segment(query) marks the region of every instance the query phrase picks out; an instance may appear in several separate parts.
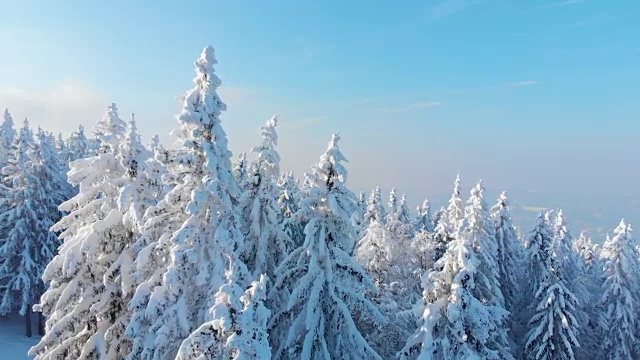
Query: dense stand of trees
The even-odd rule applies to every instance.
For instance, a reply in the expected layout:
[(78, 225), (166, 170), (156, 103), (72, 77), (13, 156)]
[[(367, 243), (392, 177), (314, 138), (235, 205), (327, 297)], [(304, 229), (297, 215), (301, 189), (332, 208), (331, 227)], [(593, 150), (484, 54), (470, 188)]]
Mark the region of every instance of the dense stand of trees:
[(636, 321), (640, 297), (639, 256), (630, 225), (622, 221), (600, 247), (583, 234), (574, 239), (560, 210), (541, 214), (525, 237), (517, 237), (505, 192), (495, 201), (486, 198), (482, 181), (472, 186), (467, 197), (458, 176), (448, 205), (434, 212), (428, 198), (411, 214), (405, 196), (392, 189), (386, 205), (379, 187), (356, 195), (347, 186), (346, 156), (340, 151), (340, 134), (334, 134), (317, 164), (302, 179), (280, 169), (276, 115), (260, 128), (262, 142), (233, 162), (220, 117), (227, 108), (216, 92), (221, 83), (214, 71), (214, 50), (208, 46), (196, 61), (194, 87), (185, 94), (176, 131), (178, 146), (166, 149), (155, 137), (148, 145), (142, 142), (133, 116), (124, 122), (115, 104), (110, 104), (89, 139), (81, 126), (66, 139), (29, 126), (28, 120), (17, 128), (9, 111), (4, 111), (0, 140), (0, 315), (17, 312), (26, 317), (26, 336), (31, 336), (31, 310), (38, 312), (40, 341), (29, 353), (38, 360), (71, 359), (185, 360), (194, 359), (528, 359), (637, 359), (640, 325)]

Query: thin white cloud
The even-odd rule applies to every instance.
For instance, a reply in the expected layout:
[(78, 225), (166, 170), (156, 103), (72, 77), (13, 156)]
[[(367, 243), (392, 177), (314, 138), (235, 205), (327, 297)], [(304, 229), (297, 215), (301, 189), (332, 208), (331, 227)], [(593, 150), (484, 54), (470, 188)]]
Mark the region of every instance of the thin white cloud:
[(414, 110), (433, 107), (442, 105), (443, 103), (439, 101), (433, 101), (431, 102), (421, 102), (412, 104), (402, 107), (392, 107), (384, 108), (383, 111), (386, 112), (393, 113), (408, 112)]
[(282, 127), (289, 129), (298, 129), (307, 127), (312, 126), (316, 124), (321, 122), (326, 121), (327, 118), (323, 116), (319, 116), (317, 117), (313, 117), (297, 121), (291, 122), (282, 122)]
[(583, 3), (587, 1), (588, 0), (567, 0), (565, 1), (557, 2), (546, 5), (541, 7), (542, 9), (546, 8), (550, 8), (568, 6)]
[(530, 80), (526, 80), (524, 81), (519, 81), (511, 83), (510, 85), (514, 87), (521, 87), (535, 85), (541, 84), (541, 82), (537, 81)]
[(463, 11), (468, 8), (484, 3), (487, 0), (446, 0), (428, 10), (429, 16), (434, 19), (452, 15), (459, 12)]

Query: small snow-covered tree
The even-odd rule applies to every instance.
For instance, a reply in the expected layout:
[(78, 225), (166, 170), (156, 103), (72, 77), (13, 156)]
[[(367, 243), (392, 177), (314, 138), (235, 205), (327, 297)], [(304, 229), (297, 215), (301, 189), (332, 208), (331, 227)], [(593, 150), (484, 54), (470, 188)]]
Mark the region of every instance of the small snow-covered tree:
[(356, 203), (356, 207), (351, 217), (351, 222), (354, 227), (355, 233), (356, 238), (361, 238), (366, 228), (364, 218), (367, 208), (367, 202), (366, 193), (363, 191), (361, 191), (358, 196)]
[(574, 249), (578, 254), (581, 257), (587, 271), (593, 270), (594, 268), (598, 268), (601, 262), (600, 256), (601, 250), (600, 244), (594, 243), (590, 237), (583, 231), (582, 231), (578, 237), (574, 241)]
[(546, 223), (540, 224), (540, 218), (539, 223), (534, 233), (533, 246), (529, 249), (535, 249), (535, 256), (529, 257), (533, 261), (537, 261), (536, 268), (539, 282), (538, 288), (535, 292), (535, 300), (537, 305), (529, 322), (530, 329), (526, 337), (524, 348), (524, 355), (526, 359), (539, 360), (553, 360), (557, 359), (570, 360), (575, 359), (575, 349), (579, 347), (578, 336), (578, 323), (574, 314), (578, 300), (566, 285), (566, 280), (559, 271), (559, 263), (563, 260), (553, 255), (553, 239), (547, 236)]
[(249, 185), (250, 181), (249, 176), (250, 166), (250, 162), (247, 158), (247, 153), (242, 151), (235, 160), (232, 165), (232, 169), (235, 180), (239, 184), (242, 189), (245, 189)]
[(68, 140), (68, 148), (70, 155), (69, 161), (73, 161), (75, 160), (84, 158), (88, 156), (88, 140), (84, 132), (84, 126), (80, 125), (77, 130), (73, 132), (70, 136)]
[(416, 359), (496, 359), (514, 359), (505, 345), (503, 323), (506, 312), (503, 307), (489, 303), (477, 296), (476, 286), (485, 280), (479, 272), (482, 260), (478, 256), (478, 251), (485, 251), (474, 248), (474, 240), (468, 235), (472, 232), (464, 230), (466, 221), (463, 219), (454, 233), (445, 255), (438, 261), (437, 270), (423, 276), (423, 300), (420, 309), (420, 326), (408, 340), (405, 346), (398, 354), (401, 360)]
[(603, 256), (605, 260), (604, 269), (605, 280), (603, 288), (604, 292), (600, 301), (600, 305), (605, 321), (604, 341), (601, 342), (604, 358), (613, 360), (632, 359), (637, 357), (636, 349), (637, 311), (640, 300), (639, 274), (640, 264), (639, 256), (636, 250), (631, 228), (623, 219), (614, 231), (614, 237), (607, 239), (603, 246)]
[(575, 250), (573, 237), (569, 231), (563, 211), (561, 210), (549, 214), (554, 216), (554, 233), (553, 254), (556, 259), (558, 268), (558, 272), (562, 274), (566, 285), (573, 295), (578, 299), (574, 315), (577, 319), (581, 334), (581, 346), (576, 352), (577, 357), (582, 358), (591, 356), (590, 350), (600, 341), (591, 332), (592, 327), (588, 326), (592, 319), (586, 310), (589, 304), (598, 302), (587, 289), (587, 276), (580, 256)]
[(491, 218), (494, 224), (495, 234), (497, 249), (497, 258), (499, 270), (500, 284), (501, 289), (505, 302), (505, 308), (511, 312), (515, 310), (519, 307), (518, 302), (520, 300), (521, 288), (521, 276), (523, 256), (523, 249), (512, 221), (510, 209), (506, 193), (502, 192), (499, 197), (497, 202), (491, 210)]
[(263, 138), (262, 144), (251, 150), (258, 155), (256, 171), (241, 203), (244, 221), (243, 230), (245, 238), (242, 255), (242, 259), (256, 279), (262, 274), (266, 274), (272, 280), (275, 270), (286, 254), (289, 241), (283, 229), (280, 225), (278, 216), (281, 207), (277, 204), (279, 192), (276, 182), (280, 174), (280, 157), (276, 149), (278, 138), (276, 128), (278, 120), (278, 116), (272, 116), (260, 130)]
[(301, 192), (298, 180), (294, 177), (293, 172), (289, 172), (282, 175), (279, 184), (281, 191), (278, 202), (281, 208), (280, 220), (284, 232), (291, 242), (291, 247), (294, 248), (301, 246), (304, 241), (304, 227), (306, 224), (298, 217), (294, 217), (294, 215), (299, 209), (300, 196)]
[(107, 355), (103, 344), (106, 332), (113, 320), (112, 315), (119, 311), (116, 293), (110, 291), (113, 279), (108, 278), (109, 269), (129, 239), (116, 203), (121, 179), (126, 173), (117, 160), (118, 147), (124, 136), (126, 124), (119, 118), (116, 106), (112, 104), (107, 109), (103, 118), (96, 126), (101, 144), (101, 153), (96, 156), (72, 162), (68, 181), (81, 189), (78, 195), (61, 205), (60, 209), (69, 213), (53, 226), (53, 231), (61, 231), (62, 246), (43, 274), (44, 282), (50, 282), (50, 287), (43, 295), (35, 309), (47, 316), (46, 333), (39, 343), (30, 350), (29, 354), (39, 360), (65, 358), (83, 359), (100, 358)]
[(448, 243), (452, 240), (452, 235), (458, 227), (460, 222), (464, 219), (464, 210), (461, 195), (461, 182), (459, 174), (455, 179), (453, 192), (446, 209), (443, 209), (436, 214), (437, 218), (435, 222), (434, 238), (436, 246), (435, 258), (436, 262), (443, 256), (448, 247)]
[(525, 240), (525, 261), (529, 270), (528, 275), (528, 279), (529, 290), (525, 297), (530, 299), (535, 297), (535, 295), (545, 278), (547, 270), (545, 262), (553, 242), (553, 231), (546, 215), (541, 212), (537, 219), (535, 227), (530, 233)]
[(381, 189), (377, 186), (371, 194), (367, 203), (367, 208), (365, 213), (364, 218), (363, 226), (368, 226), (371, 222), (376, 221), (384, 226), (387, 214), (382, 203)]
[(427, 197), (422, 204), (417, 207), (417, 211), (418, 215), (414, 223), (416, 233), (417, 232), (421, 231), (425, 231), (428, 233), (433, 233), (434, 229), (433, 216), (431, 213), (431, 202)]
[(276, 282), (271, 293), (277, 293), (285, 289), (291, 289), (291, 294), (284, 309), (274, 314), (270, 324), (275, 359), (381, 359), (370, 346), (357, 328), (354, 317), (368, 318), (375, 322), (383, 322), (384, 318), (374, 304), (363, 296), (364, 291), (374, 291), (374, 284), (367, 274), (351, 257), (348, 253), (353, 246), (352, 229), (349, 219), (354, 207), (355, 196), (345, 185), (347, 171), (341, 163), (346, 160), (338, 146), (339, 134), (334, 134), (326, 152), (320, 157), (320, 161), (309, 176), (310, 186), (301, 204), (301, 209), (296, 215), (308, 220), (305, 230), (306, 237), (303, 245), (295, 250), (285, 259), (276, 272)]
[(13, 144), (16, 139), (16, 132), (14, 128), (14, 124), (13, 119), (7, 108), (5, 110), (3, 116), (3, 121), (0, 125), (0, 167), (3, 167), (9, 159)]

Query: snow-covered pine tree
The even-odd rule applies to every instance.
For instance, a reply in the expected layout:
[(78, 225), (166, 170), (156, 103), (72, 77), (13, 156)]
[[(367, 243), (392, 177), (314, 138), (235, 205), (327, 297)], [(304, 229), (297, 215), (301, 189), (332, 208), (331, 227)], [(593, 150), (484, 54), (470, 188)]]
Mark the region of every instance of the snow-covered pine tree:
[(409, 271), (413, 268), (412, 264), (405, 262), (409, 259), (399, 255), (407, 252), (398, 250), (404, 244), (399, 244), (387, 228), (374, 219), (365, 230), (362, 238), (358, 243), (355, 250), (355, 258), (373, 279), (378, 291), (371, 294), (372, 299), (388, 320), (385, 324), (363, 324), (363, 333), (380, 356), (384, 358), (391, 358), (402, 346), (411, 329), (415, 326), (411, 314), (405, 314), (412, 304), (415, 298), (409, 295), (416, 291), (412, 286)]
[(396, 188), (392, 188), (389, 195), (389, 198), (387, 206), (387, 211), (385, 223), (389, 221), (389, 219), (393, 217), (395, 215), (397, 215), (398, 209), (398, 200), (396, 192), (397, 192)]
[(267, 280), (265, 276), (261, 275), (258, 281), (254, 281), (244, 294), (240, 299), (243, 305), (238, 321), (242, 323), (240, 326), (244, 331), (232, 334), (229, 339), (230, 346), (236, 350), (233, 360), (255, 360), (253, 359), (267, 360), (271, 359), (271, 349), (268, 338), (267, 327), (271, 312), (263, 305), (266, 298), (266, 284)]
[(111, 279), (106, 276), (113, 262), (121, 252), (128, 240), (126, 229), (122, 224), (122, 214), (118, 211), (116, 202), (121, 179), (126, 173), (117, 160), (118, 147), (124, 136), (126, 124), (119, 118), (116, 106), (112, 104), (107, 109), (103, 118), (96, 127), (100, 134), (101, 152), (98, 156), (74, 161), (68, 174), (70, 183), (80, 188), (78, 195), (61, 205), (60, 210), (70, 212), (51, 229), (61, 231), (60, 238), (64, 241), (57, 254), (47, 267), (43, 276), (44, 282), (50, 282), (50, 286), (34, 309), (41, 312), (47, 317), (46, 334), (28, 353), (37, 360), (65, 358), (84, 359), (102, 358), (107, 354), (103, 344), (106, 332), (113, 320), (110, 315), (118, 312), (118, 303), (114, 299), (116, 294), (109, 292)]
[(600, 307), (604, 313), (605, 325), (602, 344), (602, 355), (607, 359), (613, 360), (634, 359), (638, 356), (637, 352), (636, 335), (638, 323), (636, 319), (637, 310), (640, 303), (640, 284), (638, 279), (640, 266), (639, 256), (636, 250), (631, 227), (622, 220), (614, 232), (614, 237), (608, 239), (604, 244), (602, 253), (605, 260), (604, 269), (604, 292), (600, 301)]
[(587, 235), (585, 231), (582, 231), (578, 237), (574, 241), (574, 249), (582, 259), (582, 263), (583, 262), (587, 271), (600, 267), (601, 261), (600, 257), (601, 249), (600, 245), (593, 242), (591, 238)]
[(414, 225), (416, 232), (422, 231), (426, 231), (428, 233), (433, 233), (434, 229), (433, 216), (431, 213), (431, 202), (427, 197), (422, 204), (417, 207), (417, 212), (418, 214), (415, 220)]
[(375, 322), (383, 322), (384, 318), (374, 304), (363, 296), (364, 292), (376, 290), (367, 273), (347, 253), (353, 247), (352, 230), (349, 219), (355, 204), (355, 196), (345, 185), (347, 171), (341, 163), (346, 160), (338, 146), (339, 136), (334, 134), (326, 152), (321, 156), (318, 164), (308, 176), (311, 185), (301, 203), (301, 209), (296, 215), (309, 220), (305, 230), (306, 238), (304, 244), (292, 252), (278, 268), (272, 294), (291, 288), (291, 294), (284, 309), (276, 313), (270, 322), (274, 359), (299, 359), (303, 360), (318, 359), (381, 359), (366, 341), (356, 326), (355, 317), (362, 319), (368, 318)]
[[(157, 205), (151, 207), (146, 210), (142, 222), (141, 234), (132, 247), (133, 251), (136, 255), (131, 268), (131, 280), (135, 290), (129, 305), (131, 313), (131, 320), (127, 327), (126, 334), (133, 339), (133, 346), (127, 360), (145, 360), (152, 359), (155, 347), (155, 334), (150, 331), (157, 318), (156, 309), (148, 306), (155, 288), (162, 284), (162, 280), (170, 261), (170, 252), (173, 245), (172, 240), (173, 235), (182, 225), (188, 216), (184, 211), (187, 202), (190, 198), (190, 189), (184, 186), (185, 181), (190, 174), (188, 164), (173, 160), (180, 159), (185, 149), (167, 150), (159, 146), (154, 149), (154, 158), (149, 160), (147, 164), (147, 180), (159, 191), (158, 196), (160, 200)], [(170, 168), (172, 173), (168, 172)]]
[[(547, 269), (545, 264), (547, 253), (551, 250), (547, 247), (552, 246), (554, 237), (552, 228), (548, 220), (548, 216), (544, 213), (540, 213), (536, 221), (536, 225), (525, 240), (525, 260), (528, 271), (528, 291), (523, 295), (525, 299), (530, 299), (535, 298), (535, 294), (541, 286), (546, 274)], [(524, 316), (530, 318), (529, 313)]]
[(245, 189), (250, 184), (249, 173), (250, 162), (247, 158), (247, 153), (242, 151), (235, 160), (232, 165), (232, 169), (235, 180), (239, 184), (242, 189)]
[(200, 359), (208, 359), (215, 360), (220, 359), (241, 360), (264, 359), (269, 360), (271, 356), (271, 350), (268, 339), (267, 324), (271, 312), (264, 305), (267, 278), (264, 274), (260, 275), (259, 281), (254, 281), (244, 293), (238, 284), (238, 275), (247, 271), (243, 264), (234, 260), (232, 255), (230, 259), (230, 268), (226, 273), (227, 283), (222, 286), (215, 297), (216, 303), (210, 310), (212, 320), (204, 323), (183, 342), (179, 350), (176, 360)]
[(470, 192), (470, 197), (465, 208), (464, 227), (464, 237), (468, 237), (472, 242), (478, 261), (475, 284), (473, 291), (475, 297), (487, 305), (492, 307), (493, 313), (493, 320), (499, 329), (494, 335), (494, 340), (498, 351), (503, 359), (510, 351), (507, 333), (509, 313), (505, 308), (504, 297), (501, 290), (498, 246), (494, 223), (489, 214), (489, 209), (484, 198), (484, 188), (480, 180)]
[(15, 150), (7, 164), (2, 170), (4, 177), (4, 183), (10, 184), (10, 188), (4, 189), (7, 206), (3, 206), (4, 211), (0, 216), (0, 232), (6, 236), (0, 247), (0, 281), (2, 285), (0, 307), (0, 316), (17, 310), (26, 320), (26, 336), (32, 337), (31, 320), (31, 306), (38, 301), (44, 290), (44, 284), (40, 279), (46, 265), (51, 259), (57, 245), (56, 234), (50, 233), (49, 228), (52, 224), (46, 206), (51, 203), (47, 197), (53, 194), (47, 192), (48, 181), (39, 177), (43, 164), (38, 147), (34, 141), (28, 122), (25, 120), (13, 146)]
[(0, 125), (0, 167), (4, 167), (6, 163), (9, 159), (16, 136), (16, 132), (14, 128), (14, 124), (13, 119), (7, 108), (5, 110), (3, 116), (3, 121)]
[(246, 264), (254, 279), (258, 279), (261, 274), (266, 274), (269, 279), (273, 279), (275, 270), (286, 254), (288, 246), (290, 242), (279, 222), (279, 215), (280, 209), (278, 202), (279, 191), (276, 182), (280, 175), (280, 157), (276, 149), (278, 138), (276, 128), (278, 120), (278, 116), (272, 116), (260, 130), (263, 139), (262, 144), (253, 148), (252, 152), (257, 154), (257, 172), (253, 174), (252, 179), (243, 197), (241, 207), (243, 222), (243, 232), (245, 239), (242, 251), (242, 260)]
[(364, 218), (367, 208), (367, 203), (366, 192), (362, 191), (358, 194), (358, 198), (356, 202), (356, 207), (351, 217), (351, 221), (355, 231), (355, 236), (358, 240), (363, 236), (363, 232), (364, 232), (366, 228), (364, 222)]
[[(578, 323), (574, 314), (578, 300), (567, 286), (564, 274), (559, 271), (562, 258), (554, 256), (554, 240), (545, 233), (549, 232), (547, 220), (538, 218), (538, 224), (531, 239), (532, 244), (529, 248), (531, 252), (530, 260), (535, 262), (536, 279), (540, 282), (538, 288), (535, 292), (535, 298), (537, 305), (529, 322), (530, 329), (526, 337), (523, 351), (525, 359), (538, 360), (553, 360), (557, 359), (570, 360), (576, 359), (575, 350), (580, 346), (577, 339), (578, 333)], [(544, 224), (539, 223), (544, 220)]]
[(75, 160), (84, 158), (88, 156), (88, 140), (84, 132), (84, 126), (80, 125), (77, 130), (73, 132), (70, 136), (68, 140), (68, 148), (70, 155), (69, 161), (73, 161)]
[[(221, 126), (220, 115), (227, 108), (216, 92), (221, 83), (214, 71), (215, 60), (213, 47), (206, 47), (195, 64), (196, 76), (194, 80), (195, 87), (186, 94), (182, 111), (178, 118), (180, 125), (176, 132), (183, 145), (182, 154), (171, 160), (170, 171), (177, 186), (164, 198), (188, 214), (183, 224), (171, 237), (169, 262), (160, 285), (155, 287), (149, 298), (145, 316), (154, 320), (146, 334), (140, 334), (135, 324), (130, 331), (148, 339), (142, 341), (144, 349), (133, 349), (143, 353), (145, 358), (160, 360), (173, 358), (184, 340), (190, 336), (199, 336), (198, 327), (212, 319), (210, 310), (216, 300), (215, 295), (225, 282), (225, 271), (230, 269), (227, 258), (235, 260), (235, 254), (226, 253), (237, 251), (242, 241), (236, 209), (240, 191), (232, 175), (231, 154), (228, 148), (226, 135)], [(245, 274), (236, 274), (234, 280), (241, 286), (249, 285), (249, 280)], [(182, 354), (185, 359), (191, 358), (188, 352)]]
[(421, 310), (420, 326), (408, 340), (405, 346), (398, 355), (401, 360), (416, 359), (424, 360), (431, 359), (443, 360), (448, 359), (514, 359), (505, 344), (503, 321), (506, 312), (503, 307), (485, 303), (483, 299), (477, 297), (476, 287), (484, 278), (479, 272), (482, 260), (478, 256), (478, 252), (485, 249), (476, 249), (472, 238), (465, 234), (472, 234), (465, 229), (466, 225), (463, 219), (454, 233), (444, 256), (439, 259), (434, 271), (423, 276), (423, 298)]
[(593, 297), (595, 294), (588, 292), (586, 283), (587, 279), (585, 270), (579, 254), (575, 250), (573, 237), (568, 229), (565, 217), (562, 210), (557, 211), (549, 214), (555, 215), (554, 228), (554, 234), (553, 253), (557, 260), (558, 271), (562, 274), (566, 285), (571, 292), (578, 300), (574, 314), (577, 320), (581, 335), (581, 344), (580, 348), (576, 350), (576, 357), (581, 358), (587, 358), (591, 356), (591, 351), (595, 348), (599, 348), (600, 339), (596, 335), (591, 333), (592, 327), (588, 326), (591, 319), (590, 314), (586, 311), (589, 305), (597, 302), (597, 298)]
[(458, 174), (455, 180), (453, 192), (446, 209), (437, 213), (437, 219), (435, 222), (435, 230), (434, 238), (436, 247), (435, 258), (436, 262), (442, 257), (448, 248), (448, 244), (452, 239), (452, 235), (457, 229), (459, 224), (464, 218), (464, 210), (461, 195), (461, 180)]
[(521, 298), (521, 289), (523, 258), (523, 249), (512, 221), (510, 209), (506, 193), (502, 192), (499, 197), (497, 202), (491, 210), (491, 218), (494, 224), (497, 249), (497, 258), (498, 262), (501, 291), (505, 301), (505, 307), (508, 311), (512, 312), (520, 307), (519, 302)]
[(294, 215), (299, 209), (300, 196), (301, 192), (298, 179), (294, 177), (293, 172), (289, 172), (282, 175), (279, 184), (281, 191), (278, 202), (281, 208), (280, 220), (284, 232), (291, 242), (291, 247), (296, 248), (302, 245), (304, 241), (304, 228), (306, 224), (298, 217), (294, 217)]
[[(406, 196), (404, 193), (399, 201), (392, 201), (396, 204), (394, 208), (390, 208), (387, 217), (386, 226), (398, 242), (403, 242), (411, 238), (414, 234), (413, 226), (411, 223), (411, 215), (407, 205)], [(395, 198), (395, 193), (392, 191), (392, 197)]]
[(382, 225), (386, 223), (385, 219), (386, 219), (387, 214), (382, 203), (381, 189), (378, 187), (376, 187), (368, 199), (366, 213), (365, 211), (363, 226), (366, 227), (375, 220)]

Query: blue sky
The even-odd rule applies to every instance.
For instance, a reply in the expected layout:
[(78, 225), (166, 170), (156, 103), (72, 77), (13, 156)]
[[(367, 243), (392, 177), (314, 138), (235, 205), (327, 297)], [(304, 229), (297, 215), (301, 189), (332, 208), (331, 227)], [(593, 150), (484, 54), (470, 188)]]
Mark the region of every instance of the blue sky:
[(481, 177), (488, 188), (580, 193), (637, 193), (640, 123), (640, 22), (640, 3), (635, 1), (573, 0), (508, 1), (490, 0), (392, 1), (117, 1), (101, 2), (1, 1), (0, 46), (0, 107), (9, 107), (18, 118), (27, 117), (51, 130), (69, 132), (79, 121), (91, 127), (111, 100), (118, 103), (124, 114), (134, 111), (146, 138), (156, 132), (164, 136), (175, 126), (176, 98), (192, 85), (193, 62), (205, 45), (215, 46), (223, 85), (220, 91), (230, 109), (223, 119), (233, 152), (248, 150), (259, 138), (257, 128), (274, 113), (281, 114), (281, 150), (284, 168), (305, 172), (323, 151), (332, 131), (341, 130), (353, 189), (395, 186), (417, 198), (430, 194), (448, 192), (456, 173), (460, 172), (469, 185)]

